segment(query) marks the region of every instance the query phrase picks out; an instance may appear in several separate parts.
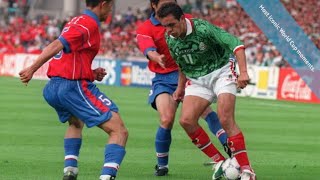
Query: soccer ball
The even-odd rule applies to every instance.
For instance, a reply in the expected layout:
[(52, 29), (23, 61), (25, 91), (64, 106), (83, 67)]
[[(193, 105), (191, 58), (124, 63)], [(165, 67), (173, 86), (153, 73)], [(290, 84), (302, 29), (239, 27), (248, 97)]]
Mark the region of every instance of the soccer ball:
[(230, 158), (226, 159), (222, 165), (223, 174), (226, 179), (229, 180), (235, 180), (239, 179), (240, 175), (240, 166), (237, 161), (235, 157)]

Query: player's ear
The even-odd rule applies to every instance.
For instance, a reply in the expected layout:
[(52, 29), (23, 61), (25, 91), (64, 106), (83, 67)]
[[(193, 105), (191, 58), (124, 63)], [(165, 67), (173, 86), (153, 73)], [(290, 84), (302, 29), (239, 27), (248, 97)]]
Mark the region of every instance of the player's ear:
[(185, 19), (185, 15), (181, 15), (180, 20), (180, 21), (184, 19)]
[(100, 4), (100, 7), (102, 8), (108, 3), (106, 1), (102, 1)]

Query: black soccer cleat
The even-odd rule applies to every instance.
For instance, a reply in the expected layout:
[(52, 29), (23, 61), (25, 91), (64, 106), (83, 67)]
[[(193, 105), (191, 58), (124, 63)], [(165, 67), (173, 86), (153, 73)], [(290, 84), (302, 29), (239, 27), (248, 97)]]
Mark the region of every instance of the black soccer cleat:
[(168, 173), (169, 169), (166, 167), (162, 167), (160, 168), (157, 164), (155, 167), (155, 171), (154, 175), (157, 176), (166, 176)]
[(63, 180), (77, 180), (77, 174), (76, 174), (71, 171), (66, 171), (68, 172), (64, 173)]
[(223, 144), (224, 151), (225, 151), (231, 159), (232, 155), (232, 154), (231, 150), (227, 144), (226, 142), (225, 144)]

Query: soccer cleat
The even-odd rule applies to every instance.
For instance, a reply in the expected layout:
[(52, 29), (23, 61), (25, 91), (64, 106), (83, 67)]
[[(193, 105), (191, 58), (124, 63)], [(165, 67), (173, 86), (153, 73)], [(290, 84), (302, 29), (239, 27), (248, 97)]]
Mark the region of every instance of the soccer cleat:
[(167, 175), (169, 170), (168, 167), (162, 166), (164, 167), (159, 167), (157, 164), (155, 167), (155, 171), (154, 175), (157, 176), (166, 176)]
[(244, 169), (241, 174), (240, 176), (240, 180), (256, 180), (257, 179), (255, 173), (248, 169)]
[(213, 165), (213, 172), (214, 170), (212, 177), (213, 180), (218, 180), (222, 178), (223, 176), (222, 164), (225, 162), (221, 160), (222, 161), (220, 161), (217, 163)]
[(64, 173), (63, 180), (77, 180), (77, 174), (76, 174), (71, 171), (66, 171), (68, 172)]
[(100, 180), (115, 180), (116, 177), (115, 176), (107, 175), (101, 175), (99, 179)]
[(227, 143), (223, 144), (224, 151), (225, 151), (231, 159), (232, 156), (232, 152)]

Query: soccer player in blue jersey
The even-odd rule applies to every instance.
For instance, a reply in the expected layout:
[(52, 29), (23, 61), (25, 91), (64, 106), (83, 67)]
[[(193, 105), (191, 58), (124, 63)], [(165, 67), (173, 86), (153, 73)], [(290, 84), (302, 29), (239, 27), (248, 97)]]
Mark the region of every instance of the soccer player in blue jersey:
[[(176, 3), (166, 3), (161, 6), (157, 13), (157, 15), (161, 23), (166, 29), (166, 41), (172, 56), (180, 68), (179, 87), (172, 96), (176, 99), (185, 98), (182, 107), (182, 112), (180, 120), (181, 125), (197, 147), (201, 147), (202, 152), (212, 157), (216, 164), (214, 170), (213, 179), (220, 179), (223, 174), (221, 166), (225, 159), (216, 149), (212, 148), (209, 137), (199, 124), (198, 120), (202, 113), (213, 101), (217, 96), (217, 110), (220, 121), (228, 136), (228, 143), (233, 155), (237, 160), (241, 169), (241, 180), (255, 180), (256, 177), (250, 165), (246, 150), (245, 141), (242, 132), (235, 121), (234, 115), (237, 86), (244, 89), (250, 80), (247, 72), (246, 59), (244, 51), (244, 46), (240, 40), (232, 35), (204, 20), (195, 18), (193, 19), (186, 18), (181, 9)], [(230, 57), (236, 56), (239, 67), (239, 77), (235, 71), (234, 59), (230, 61)]]
[(48, 104), (55, 109), (62, 123), (68, 122), (68, 127), (65, 134), (64, 141), (65, 158), (64, 165), (64, 173), (63, 180), (76, 180), (78, 175), (78, 159), (82, 141), (82, 130), (85, 123), (88, 128), (96, 126), (100, 128), (108, 134), (109, 138), (104, 151), (104, 164), (101, 171), (100, 180), (111, 180), (115, 179), (119, 167), (125, 155), (125, 147), (128, 135), (127, 130), (118, 112), (118, 108), (115, 103), (99, 90), (93, 82), (95, 80), (101, 81), (106, 74), (104, 68), (91, 69), (92, 62), (99, 50), (100, 46), (100, 21), (104, 21), (112, 10), (113, 0), (86, 0), (87, 8), (82, 15), (75, 17), (69, 22), (65, 26), (59, 38), (48, 45), (38, 57), (33, 64), (20, 72), (20, 78), (23, 83), (27, 83), (31, 80), (33, 75), (43, 64), (51, 59), (47, 75), (50, 79), (43, 91), (43, 95)]

